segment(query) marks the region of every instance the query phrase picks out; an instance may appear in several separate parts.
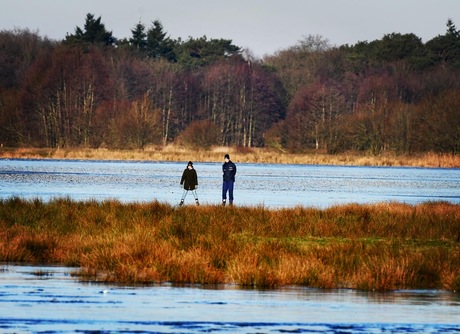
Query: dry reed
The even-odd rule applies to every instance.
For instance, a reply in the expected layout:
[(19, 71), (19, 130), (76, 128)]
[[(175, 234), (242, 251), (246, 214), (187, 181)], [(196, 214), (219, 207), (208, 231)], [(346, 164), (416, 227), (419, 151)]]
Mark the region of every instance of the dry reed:
[(78, 267), (77, 275), (82, 279), (131, 284), (161, 282), (212, 284), (230, 283), (254, 287), (272, 287), (284, 285), (301, 285), (323, 288), (351, 288), (367, 290), (418, 289), (435, 289), (460, 290), (460, 206), (443, 202), (414, 205), (387, 203), (367, 205), (352, 204), (321, 209), (299, 207), (288, 209), (270, 210), (262, 206), (254, 207), (188, 206), (177, 208), (159, 202), (123, 204), (117, 201), (73, 201), (67, 198), (46, 201), (12, 198), (0, 200), (0, 262), (55, 263)]
[(222, 161), (223, 154), (230, 153), (235, 161), (243, 163), (262, 163), (295, 164), (372, 166), (392, 166), (460, 168), (460, 155), (428, 153), (413, 155), (398, 155), (387, 153), (377, 156), (373, 156), (355, 152), (350, 152), (332, 155), (319, 152), (315, 152), (294, 154), (266, 148), (213, 147), (209, 150), (202, 150), (190, 149), (173, 145), (150, 147), (144, 149), (121, 150), (97, 149), (57, 149), (35, 148), (0, 148), (0, 158), (37, 158), (70, 159), (115, 160), (160, 161), (182, 161), (184, 156), (192, 156), (195, 162), (207, 162)]

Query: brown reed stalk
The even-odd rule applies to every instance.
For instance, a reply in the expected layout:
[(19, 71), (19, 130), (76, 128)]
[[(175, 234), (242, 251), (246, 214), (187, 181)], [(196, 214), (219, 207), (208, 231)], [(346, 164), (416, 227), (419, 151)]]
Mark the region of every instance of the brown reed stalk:
[(460, 243), (458, 239), (460, 228), (460, 205), (441, 202), (410, 205), (399, 203), (384, 203), (364, 205), (352, 204), (320, 209), (301, 207), (271, 210), (261, 206), (256, 207), (188, 206), (177, 209), (159, 202), (122, 204), (118, 201), (73, 201), (67, 198), (48, 201), (12, 199), (0, 200), (0, 262), (55, 263), (77, 267), (80, 279), (131, 284), (159, 282), (194, 283), (206, 284), (231, 283), (254, 287), (272, 287), (292, 284), (323, 288), (353, 288), (367, 290), (387, 290), (413, 288), (460, 290)]
[[(347, 152), (333, 155), (315, 151), (294, 154), (266, 148), (214, 147), (207, 150), (194, 150), (193, 154), (195, 162), (221, 161), (223, 154), (229, 153), (236, 158), (238, 162), (290, 164), (316, 164), (339, 165), (370, 166), (398, 166), (460, 168), (460, 155), (429, 152), (415, 155), (398, 155), (390, 153), (374, 156), (359, 152)], [(0, 158), (26, 158), (83, 159), (102, 160), (183, 161), (183, 156), (191, 153), (190, 149), (176, 145), (169, 145), (165, 146), (155, 146), (142, 149), (119, 150), (113, 149), (70, 149), (24, 148), (6, 148), (0, 147)]]

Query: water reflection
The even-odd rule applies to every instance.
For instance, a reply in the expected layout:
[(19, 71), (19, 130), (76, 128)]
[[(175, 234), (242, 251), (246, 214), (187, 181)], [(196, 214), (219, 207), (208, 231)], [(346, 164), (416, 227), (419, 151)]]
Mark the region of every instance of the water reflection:
[[(256, 164), (238, 164), (238, 172), (235, 187), (235, 203), (248, 206), (262, 205), (269, 207), (292, 207), (296, 205), (322, 207), (353, 202), (358, 203), (370, 203), (386, 201), (398, 201), (413, 204), (428, 201), (437, 201), (442, 200), (454, 203), (460, 203), (460, 169), (327, 166)], [(96, 199), (101, 200), (114, 198), (124, 202), (156, 200), (173, 204), (179, 203), (182, 192), (179, 182), (185, 163), (163, 162), (87, 161), (49, 160), (12, 160), (0, 159), (0, 198), (16, 196), (27, 198), (41, 198), (45, 200), (56, 197), (68, 197), (78, 200)], [(216, 204), (221, 202), (221, 163), (194, 163), (199, 177), (198, 195), (202, 204)], [(188, 204), (195, 203), (190, 199)]]
[(350, 290), (335, 290), (331, 291), (294, 287), (272, 290), (246, 290), (233, 286), (216, 286), (212, 287), (194, 286), (179, 287), (167, 284), (141, 287), (128, 287), (109, 285), (79, 283), (70, 275), (73, 269), (58, 267), (39, 267), (2, 265), (0, 272), (0, 330), (5, 333), (30, 332), (42, 332), (55, 333), (96, 331), (100, 333), (126, 332), (163, 333), (227, 332), (236, 333), (280, 333), (284, 332), (339, 333), (458, 333), (460, 329), (460, 297), (452, 293), (440, 291), (398, 291), (390, 293), (363, 293)]

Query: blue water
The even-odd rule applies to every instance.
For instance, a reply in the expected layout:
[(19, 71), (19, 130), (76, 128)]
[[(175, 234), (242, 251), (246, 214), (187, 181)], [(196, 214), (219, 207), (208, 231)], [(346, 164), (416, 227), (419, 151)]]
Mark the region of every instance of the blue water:
[[(238, 169), (235, 186), (235, 204), (249, 206), (262, 205), (273, 208), (298, 206), (322, 207), (348, 203), (370, 203), (390, 201), (396, 201), (414, 204), (429, 201), (446, 201), (460, 204), (460, 169), (331, 166), (303, 165), (249, 164), (236, 162)], [(95, 200), (117, 199), (123, 202), (146, 202), (154, 200), (175, 204), (179, 203), (182, 192), (179, 182), (187, 162), (143, 162), (44, 160), (18, 160), (0, 159), (0, 198), (16, 196), (27, 198), (40, 198), (46, 200), (57, 197), (68, 197), (78, 200), (97, 199)], [(221, 200), (221, 163), (194, 163), (199, 179), (198, 195), (202, 204), (218, 204)], [(194, 204), (191, 193), (186, 199), (186, 204)]]
[(135, 287), (80, 283), (70, 275), (74, 269), (58, 267), (40, 267), (0, 265), (0, 333), (62, 333), (85, 332), (110, 333), (190, 333), (211, 332), (234, 333), (460, 333), (460, 295), (443, 291), (397, 291), (389, 293), (370, 292), (366, 293), (350, 290), (323, 290), (295, 287), (289, 287), (273, 290), (244, 290), (234, 286), (174, 286), (169, 284)]
[[(175, 286), (166, 284), (136, 287), (80, 283), (70, 275), (74, 269), (58, 267), (34, 267), (0, 264), (0, 333), (121, 333), (189, 333), (212, 332), (235, 333), (460, 333), (460, 295), (444, 291), (397, 291), (389, 293), (361, 292), (350, 290), (322, 290), (294, 287), (272, 290), (244, 290), (232, 285), (212, 286)], [(251, 164), (237, 164), (238, 170), (235, 188), (235, 201), (237, 205), (276, 207), (310, 206), (325, 207), (338, 204), (395, 201), (413, 204), (429, 201), (446, 201), (460, 204), (460, 169), (448, 169)], [(2, 159), (0, 163), (0, 198), (20, 197), (29, 199), (38, 198), (45, 200), (60, 197), (69, 197), (76, 200), (95, 200), (117, 199), (123, 202), (146, 202), (154, 200), (174, 204), (178, 203), (182, 194), (179, 182), (186, 163), (101, 161), (21, 160)], [(199, 179), (198, 193), (202, 204), (220, 204), (221, 163), (194, 163)], [(185, 201), (192, 206), (194, 201), (190, 195)]]

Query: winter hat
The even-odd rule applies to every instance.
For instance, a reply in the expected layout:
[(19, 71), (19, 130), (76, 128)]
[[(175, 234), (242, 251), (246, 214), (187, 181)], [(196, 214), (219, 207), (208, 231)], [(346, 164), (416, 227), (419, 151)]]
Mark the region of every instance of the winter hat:
[(187, 165), (188, 166), (193, 166), (193, 162), (191, 161), (189, 161)]
[(229, 154), (225, 154), (224, 159), (230, 159)]

